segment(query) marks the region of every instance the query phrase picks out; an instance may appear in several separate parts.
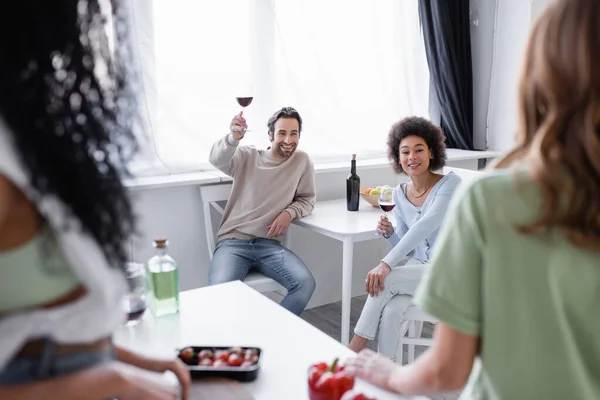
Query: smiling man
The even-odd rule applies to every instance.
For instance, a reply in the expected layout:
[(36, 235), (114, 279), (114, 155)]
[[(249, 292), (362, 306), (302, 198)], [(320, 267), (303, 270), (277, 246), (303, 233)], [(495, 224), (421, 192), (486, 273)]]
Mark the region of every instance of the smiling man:
[(306, 216), (313, 210), (315, 201), (314, 167), (308, 155), (297, 148), (302, 128), (302, 120), (298, 112), (293, 107), (283, 107), (268, 120), (268, 136), (272, 145), (266, 150), (259, 150), (252, 146), (238, 146), (247, 131), (247, 125), (242, 113), (233, 118), (229, 133), (213, 145), (209, 159), (212, 165), (233, 178), (232, 190), (226, 206), (218, 233), (217, 243), (209, 271), (209, 285), (244, 279), (250, 270), (254, 269), (278, 282), (287, 289), (287, 295), (282, 301), (281, 305), (298, 316), (303, 311), (315, 290), (315, 280), (306, 266), (293, 252), (282, 245), (280, 239), (289, 227), (292, 220)]

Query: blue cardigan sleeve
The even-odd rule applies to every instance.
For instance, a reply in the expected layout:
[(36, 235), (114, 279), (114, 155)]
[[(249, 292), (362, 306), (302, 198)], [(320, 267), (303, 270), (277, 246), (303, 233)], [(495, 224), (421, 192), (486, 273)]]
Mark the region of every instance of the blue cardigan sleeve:
[[(425, 240), (430, 234), (439, 229), (447, 211), (452, 195), (460, 182), (460, 177), (453, 175), (440, 185), (431, 205), (423, 217), (412, 226), (401, 236), (395, 235), (398, 239), (392, 250), (386, 255), (382, 261), (392, 267), (396, 265), (416, 247), (418, 243)], [(389, 243), (393, 243), (391, 239)]]

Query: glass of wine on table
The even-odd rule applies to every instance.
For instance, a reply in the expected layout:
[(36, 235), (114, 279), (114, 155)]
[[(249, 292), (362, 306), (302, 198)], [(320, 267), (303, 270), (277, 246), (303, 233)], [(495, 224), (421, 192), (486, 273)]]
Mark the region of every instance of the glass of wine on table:
[(124, 297), (122, 301), (123, 308), (126, 314), (125, 326), (131, 326), (136, 325), (142, 318), (147, 308), (147, 295), (148, 291), (146, 281), (146, 276), (145, 265), (140, 263), (128, 262), (125, 267), (126, 277), (128, 284), (129, 291)]
[[(394, 209), (395, 205), (394, 201), (393, 200), (393, 194), (391, 190), (382, 190), (378, 198), (378, 204), (380, 208), (384, 211), (384, 214), (387, 219), (388, 215), (388, 212), (390, 212)], [(380, 232), (376, 232), (377, 235), (380, 236)]]

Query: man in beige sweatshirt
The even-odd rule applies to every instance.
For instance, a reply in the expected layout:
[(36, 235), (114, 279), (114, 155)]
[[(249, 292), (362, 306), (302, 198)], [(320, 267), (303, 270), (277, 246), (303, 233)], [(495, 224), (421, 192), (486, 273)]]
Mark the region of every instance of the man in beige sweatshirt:
[(232, 190), (223, 215), (217, 238), (217, 243), (209, 271), (209, 285), (236, 280), (243, 280), (252, 268), (275, 280), (287, 289), (287, 294), (280, 304), (297, 315), (304, 310), (316, 287), (315, 280), (306, 266), (293, 252), (282, 245), (280, 239), (293, 219), (307, 216), (314, 208), (315, 194), (314, 166), (306, 153), (297, 149), (302, 127), (302, 120), (295, 108), (283, 107), (268, 120), (268, 135), (272, 145), (266, 150), (259, 150), (252, 146), (238, 146), (248, 127), (242, 113), (233, 118), (229, 133), (213, 145), (209, 159), (212, 165), (233, 178)]

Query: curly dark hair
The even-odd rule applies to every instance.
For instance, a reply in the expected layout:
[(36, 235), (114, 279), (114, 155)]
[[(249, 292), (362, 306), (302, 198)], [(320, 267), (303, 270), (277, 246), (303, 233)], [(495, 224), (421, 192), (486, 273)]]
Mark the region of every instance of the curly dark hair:
[(424, 118), (412, 116), (403, 119), (395, 123), (390, 130), (387, 143), (388, 147), (388, 156), (396, 173), (400, 174), (404, 172), (400, 163), (399, 150), (400, 144), (403, 139), (410, 136), (416, 136), (423, 139), (431, 151), (433, 157), (430, 161), (429, 170), (437, 170), (443, 168), (446, 161), (446, 153), (445, 136), (440, 128)]
[[(123, 268), (128, 258), (127, 244), (135, 230), (135, 218), (130, 200), (122, 183), (122, 178), (130, 176), (125, 166), (138, 149), (134, 131), (140, 127), (131, 79), (131, 52), (129, 48), (126, 10), (113, 8), (113, 23), (115, 30), (114, 63), (110, 52), (105, 29), (107, 22), (97, 0), (21, 0), (7, 3), (0, 15), (0, 116), (5, 122), (18, 156), (27, 172), (36, 197), (56, 196), (81, 225), (82, 230), (91, 236), (99, 246), (111, 266)], [(73, 229), (72, 224), (63, 228)]]

